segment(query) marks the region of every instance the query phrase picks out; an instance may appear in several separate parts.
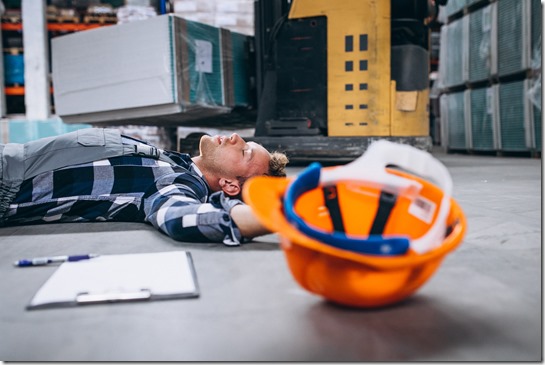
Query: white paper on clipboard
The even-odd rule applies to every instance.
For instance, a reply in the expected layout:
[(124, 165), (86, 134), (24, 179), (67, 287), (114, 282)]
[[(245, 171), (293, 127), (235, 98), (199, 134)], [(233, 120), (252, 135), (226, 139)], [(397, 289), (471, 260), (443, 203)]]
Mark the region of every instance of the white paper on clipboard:
[(126, 254), (120, 255), (106, 255), (87, 260), (63, 263), (37, 292), (26, 309), (35, 309), (60, 306), (70, 306), (84, 304), (141, 300), (169, 299), (195, 297), (199, 297), (199, 290), (192, 258), (189, 252), (183, 251), (174, 251), (170, 252)]

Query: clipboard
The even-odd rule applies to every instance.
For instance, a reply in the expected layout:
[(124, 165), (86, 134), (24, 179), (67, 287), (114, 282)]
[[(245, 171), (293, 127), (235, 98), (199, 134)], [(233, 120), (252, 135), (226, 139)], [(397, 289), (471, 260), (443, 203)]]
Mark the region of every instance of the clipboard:
[(104, 255), (92, 259), (74, 262), (64, 262), (39, 289), (26, 308), (30, 310), (46, 308), (78, 306), (92, 304), (152, 300), (191, 298), (198, 297), (200, 293), (193, 261), (190, 253), (185, 251), (174, 251), (170, 252), (126, 254), (118, 255)]

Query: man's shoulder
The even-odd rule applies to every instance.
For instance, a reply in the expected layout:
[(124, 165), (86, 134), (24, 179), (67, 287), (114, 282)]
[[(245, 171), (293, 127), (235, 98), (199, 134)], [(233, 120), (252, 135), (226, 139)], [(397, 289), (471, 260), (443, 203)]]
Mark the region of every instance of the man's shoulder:
[(175, 164), (171, 164), (174, 174), (171, 175), (171, 183), (176, 184), (182, 184), (202, 195), (208, 196), (210, 192), (210, 188), (202, 173), (188, 154), (169, 151), (164, 151), (165, 155)]
[(193, 162), (189, 154), (182, 153), (171, 151), (166, 150), (162, 152), (175, 163), (180, 166), (185, 168), (188, 169), (193, 165)]

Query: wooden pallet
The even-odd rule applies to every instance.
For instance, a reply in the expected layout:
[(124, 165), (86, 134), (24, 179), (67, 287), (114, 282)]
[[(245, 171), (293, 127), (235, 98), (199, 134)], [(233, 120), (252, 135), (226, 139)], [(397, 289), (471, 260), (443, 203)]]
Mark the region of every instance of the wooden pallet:
[(15, 55), (23, 54), (24, 53), (24, 49), (21, 47), (11, 47), (7, 48), (4, 48), (3, 50), (4, 54), (8, 54)]
[(58, 23), (62, 24), (69, 23), (75, 24), (80, 23), (80, 18), (77, 16), (66, 16), (58, 15), (56, 16), (51, 18), (51, 20), (48, 19), (49, 22), (54, 23)]
[(22, 18), (21, 15), (3, 15), (1, 19), (2, 22), (7, 23), (17, 24), (22, 22)]
[(113, 24), (117, 23), (117, 16), (115, 15), (85, 15), (83, 18), (83, 23), (88, 24)]

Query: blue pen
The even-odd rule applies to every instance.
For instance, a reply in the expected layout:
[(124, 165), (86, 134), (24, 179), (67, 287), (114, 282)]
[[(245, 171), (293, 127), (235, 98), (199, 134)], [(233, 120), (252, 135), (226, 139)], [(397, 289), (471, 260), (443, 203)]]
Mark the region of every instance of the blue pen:
[(71, 255), (48, 257), (42, 257), (29, 259), (25, 259), (19, 260), (14, 262), (14, 266), (21, 267), (35, 266), (46, 265), (52, 263), (56, 263), (70, 261), (78, 261), (83, 260), (90, 259), (100, 256), (97, 254), (87, 254), (83, 255)]

